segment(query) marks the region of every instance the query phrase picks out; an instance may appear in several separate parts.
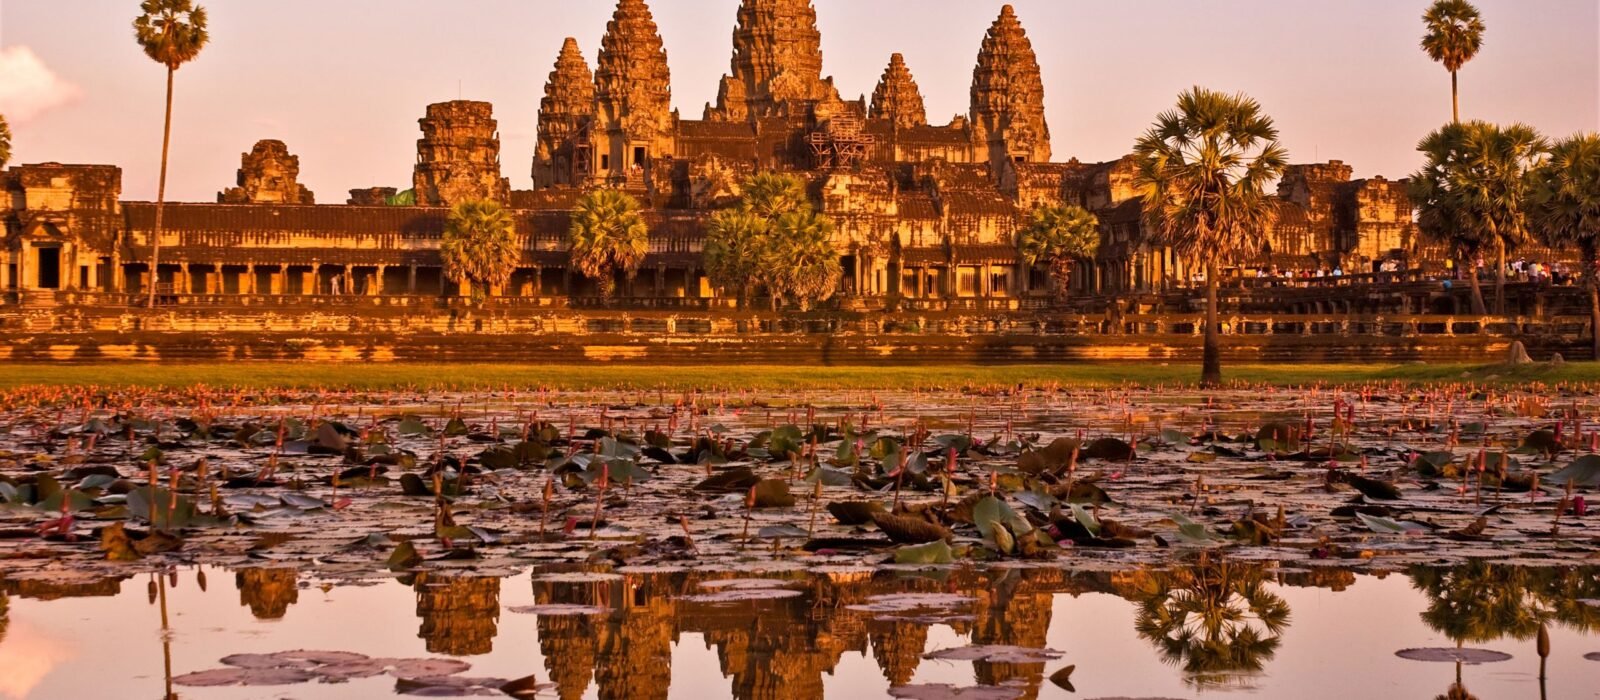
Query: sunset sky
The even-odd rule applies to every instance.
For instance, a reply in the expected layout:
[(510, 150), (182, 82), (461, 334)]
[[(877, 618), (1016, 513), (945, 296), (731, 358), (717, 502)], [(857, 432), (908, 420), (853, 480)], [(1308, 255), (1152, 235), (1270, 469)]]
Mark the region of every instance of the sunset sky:
[[(575, 36), (592, 66), (613, 3), (604, 0), (201, 0), (211, 13), (212, 42), (200, 59), (179, 72), (170, 199), (207, 202), (233, 181), (240, 154), (260, 138), (282, 138), (301, 159), (303, 180), (323, 203), (341, 203), (351, 187), (409, 186), (419, 117), (428, 103), (463, 97), (494, 102), (503, 140), (503, 169), (515, 188), (527, 188), (542, 88), (564, 37)], [(1403, 177), (1420, 163), (1414, 144), (1449, 117), (1449, 75), (1418, 49), (1424, 0), (1012, 0), (1040, 56), (1056, 160), (1102, 161), (1119, 157), (1178, 92), (1194, 84), (1254, 95), (1276, 119), (1295, 162), (1345, 160), (1362, 176)], [(5, 0), (0, 5), (0, 110), (13, 121), (15, 162), (113, 163), (124, 168), (124, 198), (153, 198), (160, 148), (164, 69), (145, 58), (131, 37), (136, 0)], [(1526, 122), (1553, 136), (1600, 128), (1600, 3), (1595, 0), (1477, 0), (1489, 29), (1485, 49), (1462, 73), (1463, 117)], [(938, 124), (965, 110), (979, 42), (1003, 3), (989, 0), (817, 0), (825, 67), (847, 98), (870, 93), (893, 51), (903, 53), (927, 100), (929, 119)], [(698, 118), (728, 67), (737, 0), (652, 0), (672, 69), (674, 105), (688, 118)]]

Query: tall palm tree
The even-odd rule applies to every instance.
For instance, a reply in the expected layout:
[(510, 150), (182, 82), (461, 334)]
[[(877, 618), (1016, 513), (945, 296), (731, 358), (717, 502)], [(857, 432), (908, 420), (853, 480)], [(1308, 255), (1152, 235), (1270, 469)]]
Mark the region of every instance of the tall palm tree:
[(766, 219), (742, 207), (717, 211), (708, 222), (703, 252), (708, 276), (715, 285), (737, 291), (740, 307), (748, 303), (749, 293), (762, 281), (762, 257), (770, 252), (771, 223)]
[(4, 116), (0, 114), (0, 168), (4, 168), (9, 162), (11, 157), (12, 135), (7, 122)]
[(1287, 164), (1288, 152), (1278, 142), (1278, 130), (1257, 101), (1242, 94), (1230, 95), (1198, 87), (1180, 94), (1175, 110), (1165, 112), (1135, 145), (1136, 181), (1143, 192), (1144, 217), (1156, 236), (1180, 253), (1205, 262), (1207, 300), (1201, 385), (1212, 388), (1221, 384), (1221, 364), (1218, 331), (1217, 289), (1221, 264), (1263, 249), (1266, 233), (1276, 216), (1274, 201), (1265, 191), (1268, 184), (1278, 179)]
[(1023, 260), (1030, 268), (1047, 264), (1052, 279), (1055, 298), (1058, 303), (1065, 301), (1069, 294), (1072, 274), (1076, 264), (1093, 260), (1099, 249), (1101, 240), (1098, 217), (1082, 207), (1074, 205), (1037, 206), (1032, 212), (1028, 225), (1019, 232), (1018, 244)]
[(504, 208), (492, 201), (467, 201), (458, 204), (453, 208), (445, 227), (440, 247), (446, 277), (459, 283), (470, 284), (472, 301), (480, 304), (486, 299), (492, 287), (507, 284), (521, 256), (521, 249), (516, 238), (514, 220)]
[(1541, 239), (1552, 247), (1575, 245), (1581, 250), (1586, 267), (1585, 279), (1590, 299), (1592, 348), (1594, 360), (1600, 360), (1600, 133), (1576, 134), (1553, 145), (1546, 165), (1535, 172), (1529, 216), (1531, 226)]
[(782, 296), (794, 297), (804, 312), (812, 303), (829, 299), (837, 287), (842, 273), (837, 252), (833, 244), (835, 226), (832, 220), (807, 208), (780, 214), (772, 221), (771, 252), (766, 257), (768, 286), (773, 292), (775, 307)]
[(620, 272), (632, 277), (648, 253), (648, 228), (639, 212), (640, 205), (633, 197), (614, 189), (602, 189), (587, 193), (578, 200), (577, 209), (573, 212), (569, 229), (570, 264), (581, 273), (596, 280), (602, 296), (609, 300), (615, 293), (615, 276)]
[(1526, 209), (1533, 183), (1532, 173), (1542, 164), (1548, 144), (1533, 128), (1519, 124), (1503, 126), (1477, 121), (1448, 125), (1430, 135), (1418, 146), (1428, 160), (1410, 184), (1423, 232), (1452, 243), (1459, 250), (1492, 253), (1496, 260), (1496, 313), (1505, 314), (1505, 266), (1507, 253), (1530, 240)]
[(150, 266), (149, 305), (154, 306), (158, 278), (159, 259), (171, 134), (174, 79), (177, 70), (197, 57), (209, 40), (206, 10), (189, 0), (142, 0), (141, 15), (134, 22), (136, 39), (148, 57), (167, 68), (164, 133)]
[(797, 175), (774, 173), (755, 174), (745, 181), (739, 207), (764, 218), (771, 219), (785, 213), (813, 209), (812, 204), (808, 195), (805, 181)]
[(1460, 122), (1459, 104), (1458, 75), (1461, 68), (1481, 50), (1484, 40), (1485, 26), (1478, 9), (1466, 0), (1437, 0), (1426, 12), (1423, 17), (1427, 32), (1420, 45), (1431, 59), (1444, 65), (1451, 75), (1452, 90), (1453, 122)]

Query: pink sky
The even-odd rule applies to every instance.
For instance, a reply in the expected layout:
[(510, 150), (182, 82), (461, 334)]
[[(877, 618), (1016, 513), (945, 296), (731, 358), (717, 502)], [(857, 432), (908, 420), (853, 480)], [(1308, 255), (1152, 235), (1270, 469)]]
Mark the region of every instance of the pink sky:
[[(325, 202), (342, 202), (351, 187), (408, 186), (419, 117), (428, 103), (463, 97), (494, 102), (502, 131), (504, 171), (516, 188), (528, 188), (539, 97), (563, 37), (574, 36), (592, 65), (612, 4), (609, 0), (202, 0), (211, 13), (213, 42), (199, 60), (180, 71), (170, 193), (177, 200), (208, 201), (233, 181), (240, 154), (261, 138), (282, 138), (302, 160), (302, 180)], [(1361, 176), (1403, 177), (1418, 165), (1415, 143), (1449, 117), (1448, 75), (1417, 48), (1426, 0), (1012, 0), (1040, 55), (1056, 160), (1106, 161), (1120, 156), (1179, 91), (1195, 84), (1253, 95), (1276, 118), (1295, 162), (1343, 159)], [(135, 0), (6, 0), (0, 7), (0, 107), (13, 119), (15, 162), (113, 163), (123, 167), (126, 198), (153, 197), (159, 156), (164, 73), (132, 41)], [(1486, 48), (1462, 73), (1463, 117), (1526, 122), (1553, 136), (1600, 128), (1600, 3), (1595, 0), (1477, 0), (1489, 28)], [(972, 66), (985, 31), (1003, 3), (989, 0), (817, 0), (826, 68), (847, 97), (870, 93), (892, 52), (903, 52), (937, 124), (966, 111)], [(652, 0), (673, 71), (673, 101), (686, 118), (698, 118), (728, 66), (737, 0)]]

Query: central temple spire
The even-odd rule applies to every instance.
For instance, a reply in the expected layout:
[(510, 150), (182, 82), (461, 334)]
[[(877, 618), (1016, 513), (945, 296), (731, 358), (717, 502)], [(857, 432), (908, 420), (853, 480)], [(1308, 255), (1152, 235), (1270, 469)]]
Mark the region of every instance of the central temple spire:
[(643, 0), (620, 0), (601, 43), (595, 80), (597, 103), (601, 118), (614, 123), (622, 123), (628, 131), (645, 128), (667, 130), (671, 124), (671, 100), (670, 71), (665, 48), (650, 10)]
[(724, 77), (720, 86), (717, 107), (708, 111), (708, 118), (723, 121), (735, 121), (780, 114), (789, 103), (837, 100), (837, 91), (830, 80), (822, 79), (821, 35), (817, 25), (817, 14), (811, 0), (742, 0), (734, 33), (730, 74)]
[(991, 161), (1012, 160), (1031, 162), (1044, 162), (1050, 159), (1050, 132), (1045, 118), (1042, 77), (1035, 52), (1012, 6), (1008, 4), (988, 31), (977, 59), (971, 93), (971, 121), (978, 137), (989, 146)]

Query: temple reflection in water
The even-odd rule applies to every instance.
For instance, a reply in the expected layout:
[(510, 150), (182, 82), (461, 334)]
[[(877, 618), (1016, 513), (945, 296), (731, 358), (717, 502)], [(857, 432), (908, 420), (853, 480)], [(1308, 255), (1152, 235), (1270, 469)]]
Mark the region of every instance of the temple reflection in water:
[[(1050, 648), (1054, 609), (1063, 596), (1108, 595), (1127, 601), (1134, 633), (1149, 654), (1174, 669), (1191, 689), (1251, 688), (1271, 667), (1294, 620), (1287, 591), (1295, 586), (1341, 591), (1357, 583), (1356, 573), (1331, 567), (1294, 568), (1284, 565), (1201, 557), (1179, 567), (1074, 573), (1057, 568), (1007, 568), (912, 572), (851, 569), (750, 574), (668, 569), (627, 571), (593, 564), (542, 567), (513, 581), (481, 573), (438, 571), (402, 576), (398, 582), (412, 591), (418, 636), (430, 653), (475, 659), (493, 653), (503, 615), (536, 628), (543, 669), (527, 668), (561, 698), (667, 698), (672, 685), (674, 651), (698, 637), (713, 654), (728, 695), (739, 698), (820, 697), (847, 657), (872, 662), (892, 688), (912, 684), (924, 663), (964, 664), (968, 661), (927, 661), (925, 655), (956, 642), (1036, 650)], [(1567, 567), (1524, 568), (1478, 563), (1452, 568), (1416, 567), (1390, 576), (1420, 597), (1419, 622), (1457, 644), (1480, 645), (1508, 639), (1532, 639), (1544, 627), (1563, 627), (1586, 634), (1600, 629), (1600, 592), (1600, 580), (1593, 571)], [(1058, 660), (1006, 657), (972, 659), (969, 685), (1005, 688), (1021, 698), (1040, 698), (1055, 671), (1085, 661), (1080, 649)], [(240, 603), (258, 620), (280, 620), (302, 602), (300, 572), (292, 568), (252, 568), (233, 572)], [(118, 595), (124, 578), (69, 577), (0, 579), (0, 642), (17, 601)], [(1438, 697), (1453, 700), (1475, 697), (1457, 672), (1422, 664), (1417, 673), (1438, 676)], [(187, 589), (202, 572), (185, 569), (149, 581)], [(536, 603), (524, 609), (509, 600), (527, 601)]]

